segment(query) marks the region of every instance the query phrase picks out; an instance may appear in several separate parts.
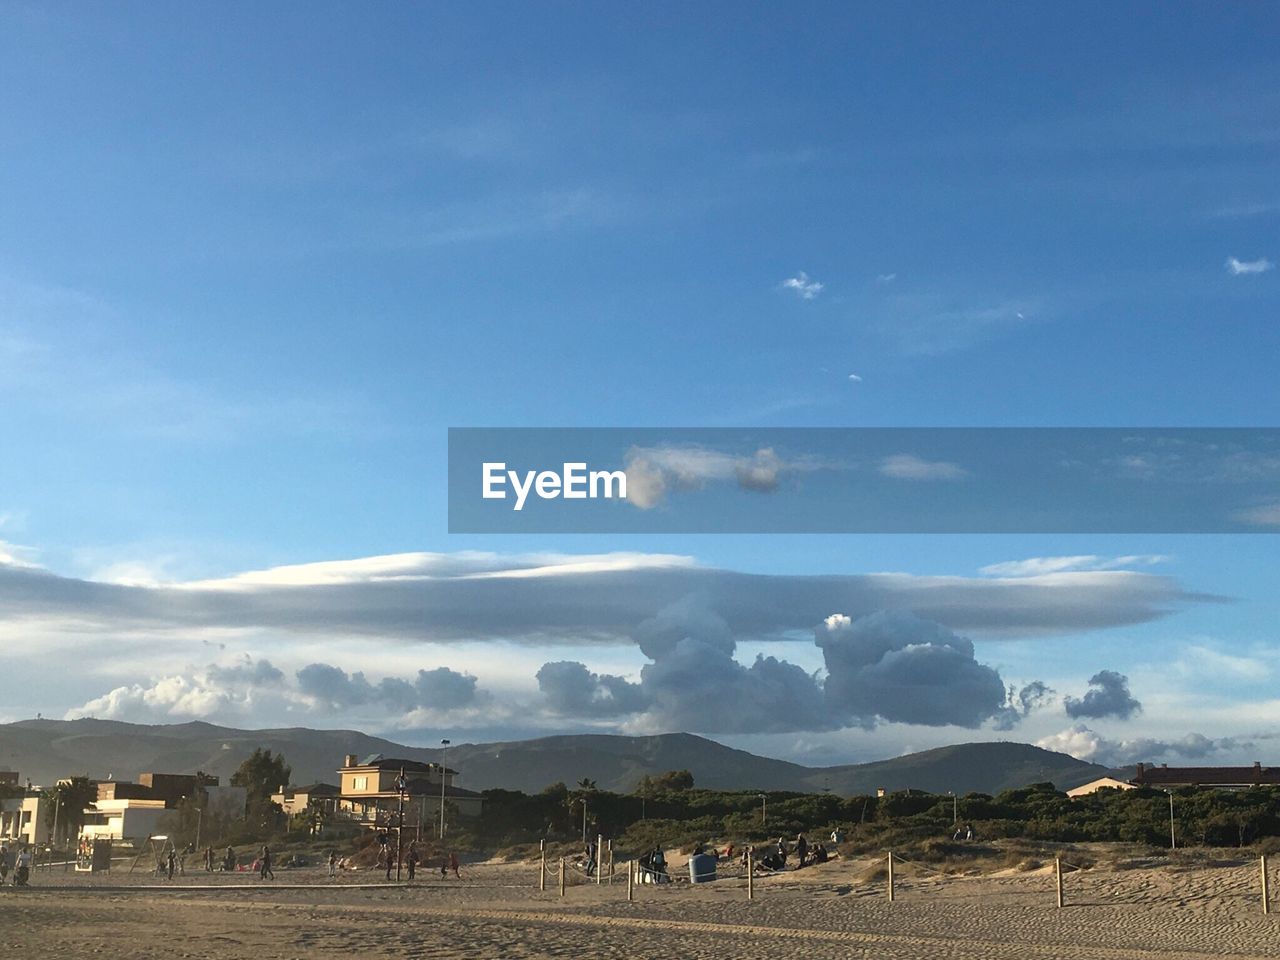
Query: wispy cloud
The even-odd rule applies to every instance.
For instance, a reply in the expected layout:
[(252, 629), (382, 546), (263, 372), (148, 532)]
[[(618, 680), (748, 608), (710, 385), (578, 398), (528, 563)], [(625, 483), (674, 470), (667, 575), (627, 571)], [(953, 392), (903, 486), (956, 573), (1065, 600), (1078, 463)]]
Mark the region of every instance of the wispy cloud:
[(1266, 258), (1260, 258), (1248, 261), (1242, 261), (1232, 256), (1226, 262), (1226, 269), (1234, 276), (1262, 274), (1275, 268), (1275, 264)]
[(1144, 566), (1150, 566), (1166, 562), (1169, 558), (1163, 555), (1129, 555), (1113, 557), (1105, 557), (1096, 555), (1036, 557), (992, 564), (980, 568), (979, 572), (989, 576), (1012, 577), (1031, 577), (1071, 571), (1112, 570), (1121, 570)]
[(1256, 526), (1275, 527), (1280, 526), (1280, 500), (1240, 511), (1234, 515), (1241, 522)]
[(863, 382), (863, 377), (855, 373), (849, 373), (848, 376), (848, 380), (852, 382)]
[(781, 284), (782, 288), (794, 291), (802, 300), (814, 300), (823, 290), (825, 285), (811, 278), (802, 270), (796, 276), (786, 279)]
[(889, 284), (893, 282), (897, 279), (898, 275), (895, 271), (892, 273), (886, 273), (878, 274), (875, 281), (880, 284)]
[(884, 475), (896, 479), (919, 481), (959, 480), (969, 476), (969, 471), (954, 463), (945, 461), (930, 461), (912, 454), (903, 454), (890, 455), (883, 459), (879, 466), (879, 472)]

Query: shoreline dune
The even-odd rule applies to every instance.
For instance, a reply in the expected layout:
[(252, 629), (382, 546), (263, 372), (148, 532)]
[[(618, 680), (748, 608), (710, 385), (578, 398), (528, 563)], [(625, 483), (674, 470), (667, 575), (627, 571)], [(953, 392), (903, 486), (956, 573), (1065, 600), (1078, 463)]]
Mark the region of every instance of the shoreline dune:
[(562, 900), (551, 876), (545, 893), (537, 889), (538, 864), (477, 864), (464, 868), (462, 881), (430, 875), (412, 885), (380, 882), (379, 871), (356, 871), (329, 882), (323, 868), (280, 870), (278, 883), (263, 885), (252, 875), (193, 874), (160, 884), (148, 872), (88, 878), (55, 870), (37, 872), (32, 890), (0, 890), (0, 934), (16, 954), (37, 960), (81, 956), (223, 958), (383, 957), (464, 958), (610, 957), (775, 958), (779, 956), (909, 958), (1053, 958), (1259, 958), (1280, 955), (1280, 910), (1261, 913), (1256, 862), (1189, 867), (1094, 868), (1065, 875), (1066, 909), (1056, 909), (1053, 876), (1044, 870), (944, 876), (904, 863), (898, 873), (896, 902), (888, 903), (882, 878), (865, 879), (871, 860), (831, 863), (756, 881), (756, 900), (746, 900), (745, 880), (737, 876), (702, 885), (636, 885), (634, 902), (627, 902), (624, 876), (609, 884), (572, 883)]

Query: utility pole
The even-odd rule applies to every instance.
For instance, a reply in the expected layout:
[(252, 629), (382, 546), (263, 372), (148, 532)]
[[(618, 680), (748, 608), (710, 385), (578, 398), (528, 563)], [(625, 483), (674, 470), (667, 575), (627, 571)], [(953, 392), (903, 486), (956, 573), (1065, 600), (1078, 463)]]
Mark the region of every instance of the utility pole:
[(197, 826), (195, 837), (195, 844), (196, 852), (199, 853), (203, 808), (195, 808), (198, 815)]
[(402, 841), (405, 793), (407, 784), (403, 766), (396, 781), (398, 796), (397, 834), (396, 857), (396, 877), (398, 883), (401, 879)]
[(443, 764), (439, 764), (439, 769), (441, 781), (440, 808), (439, 838), (443, 840), (445, 833), (445, 768)]

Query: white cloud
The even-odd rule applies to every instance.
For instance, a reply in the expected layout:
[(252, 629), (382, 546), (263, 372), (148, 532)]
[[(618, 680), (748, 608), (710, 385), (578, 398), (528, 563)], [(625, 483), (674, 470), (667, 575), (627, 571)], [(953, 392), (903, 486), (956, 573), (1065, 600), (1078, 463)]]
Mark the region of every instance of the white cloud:
[(1226, 262), (1226, 268), (1234, 276), (1260, 274), (1274, 269), (1275, 264), (1264, 257), (1249, 261), (1242, 261), (1232, 256)]
[(877, 283), (884, 284), (888, 284), (894, 282), (897, 278), (897, 273), (883, 273), (877, 275), (876, 279)]
[(969, 472), (955, 463), (943, 461), (929, 461), (911, 454), (897, 454), (883, 458), (878, 469), (883, 475), (898, 479), (918, 481), (955, 480), (969, 476)]
[(1241, 656), (1230, 654), (1202, 645), (1194, 645), (1187, 648), (1173, 667), (1186, 678), (1198, 679), (1208, 676), (1221, 677), (1228, 676), (1240, 680), (1254, 682), (1265, 681), (1271, 677), (1272, 669), (1269, 663), (1260, 657)]
[(1013, 561), (1007, 561), (988, 565), (980, 568), (979, 572), (986, 575), (1005, 577), (1030, 577), (1068, 571), (1104, 570), (1126, 569), (1139, 566), (1149, 566), (1165, 562), (1170, 558), (1162, 555), (1130, 555), (1114, 557), (1104, 557), (1096, 555), (1036, 557)]
[(681, 490), (695, 490), (713, 482), (733, 482), (742, 489), (765, 493), (775, 492), (786, 474), (817, 468), (817, 462), (806, 458), (783, 458), (771, 447), (760, 448), (750, 455), (732, 454), (697, 446), (658, 446), (654, 447), (631, 447), (624, 456), (624, 467), (627, 478), (627, 500), (634, 506), (647, 510), (661, 503), (670, 492)]
[(1065, 753), (1080, 759), (1115, 767), (1164, 759), (1199, 760), (1215, 756), (1237, 754), (1254, 749), (1253, 739), (1270, 739), (1269, 735), (1258, 738), (1244, 738), (1228, 737), (1213, 739), (1198, 733), (1189, 733), (1181, 737), (1170, 739), (1147, 738), (1115, 739), (1109, 738), (1082, 724), (1076, 724), (1056, 733), (1039, 739), (1035, 744), (1045, 749)]
[(803, 270), (795, 276), (784, 280), (781, 285), (785, 289), (793, 290), (802, 300), (813, 300), (825, 289), (823, 284), (810, 278)]
[(863, 377), (855, 373), (849, 373), (848, 376), (848, 380), (852, 382), (863, 382)]
[(1243, 510), (1235, 514), (1236, 519), (1248, 524), (1259, 526), (1280, 526), (1280, 501), (1279, 501)]

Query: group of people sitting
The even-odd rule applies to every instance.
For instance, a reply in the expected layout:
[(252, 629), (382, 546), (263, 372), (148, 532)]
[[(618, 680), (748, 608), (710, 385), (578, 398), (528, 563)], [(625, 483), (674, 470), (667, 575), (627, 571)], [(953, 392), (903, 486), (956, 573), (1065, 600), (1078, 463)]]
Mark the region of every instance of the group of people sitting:
[(785, 871), (793, 847), (798, 861), (796, 870), (812, 864), (828, 862), (835, 854), (822, 841), (811, 845), (803, 834), (798, 834), (793, 844), (789, 844), (785, 838), (779, 837), (775, 845), (759, 850), (750, 846), (742, 855), (742, 865), (746, 869), (749, 855), (756, 869), (766, 871)]

